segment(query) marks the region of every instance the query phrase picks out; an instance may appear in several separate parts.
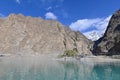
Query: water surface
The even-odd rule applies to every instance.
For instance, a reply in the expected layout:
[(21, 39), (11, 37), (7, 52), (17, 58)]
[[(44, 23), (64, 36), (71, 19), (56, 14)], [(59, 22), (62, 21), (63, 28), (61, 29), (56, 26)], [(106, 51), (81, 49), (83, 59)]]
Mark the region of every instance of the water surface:
[(89, 64), (77, 62), (73, 61), (74, 62), (57, 61), (51, 60), (33, 59), (25, 58), (20, 58), (14, 59), (14, 58), (12, 59), (0, 59), (0, 80), (120, 80), (120, 63), (114, 63), (96, 64)]

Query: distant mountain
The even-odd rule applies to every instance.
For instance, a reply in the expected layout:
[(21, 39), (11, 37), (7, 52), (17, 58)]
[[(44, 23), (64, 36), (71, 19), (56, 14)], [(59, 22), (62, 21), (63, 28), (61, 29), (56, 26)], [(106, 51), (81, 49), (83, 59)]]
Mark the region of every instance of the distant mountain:
[(119, 10), (115, 12), (112, 16), (107, 27), (107, 29), (105, 33), (102, 38), (101, 38), (95, 42), (94, 49), (93, 51), (95, 55), (120, 55), (120, 10)]
[(95, 41), (99, 39), (99, 38), (103, 36), (103, 34), (98, 34), (97, 32), (93, 31), (94, 32), (90, 32), (86, 34), (84, 34), (87, 38), (93, 41)]
[(76, 32), (72, 31), (67, 27), (63, 25), (59, 22), (55, 20), (44, 20), (41, 18), (35, 18), (28, 16), (26, 17), (21, 14), (15, 15), (17, 14), (12, 14), (5, 18), (0, 18), (0, 54), (47, 54), (54, 53), (63, 54), (65, 50), (71, 50), (75, 48), (79, 51), (79, 54), (83, 54), (81, 53), (87, 54), (91, 53), (89, 48), (90, 48), (89, 42), (91, 42), (88, 39), (79, 32)]

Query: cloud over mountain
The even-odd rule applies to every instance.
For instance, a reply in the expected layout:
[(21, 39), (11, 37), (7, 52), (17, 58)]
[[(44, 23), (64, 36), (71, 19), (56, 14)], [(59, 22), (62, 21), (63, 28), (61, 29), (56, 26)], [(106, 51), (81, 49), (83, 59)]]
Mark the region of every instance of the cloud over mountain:
[(98, 36), (104, 33), (108, 24), (109, 21), (111, 17), (111, 15), (109, 16), (104, 18), (100, 18), (86, 19), (80, 19), (75, 22), (71, 23), (70, 26), (71, 29), (76, 31), (80, 31), (87, 37), (89, 36), (86, 36), (90, 33), (96, 32), (94, 33), (98, 34)]
[(54, 13), (50, 12), (48, 12), (45, 14), (45, 18), (48, 19), (57, 19), (57, 17)]

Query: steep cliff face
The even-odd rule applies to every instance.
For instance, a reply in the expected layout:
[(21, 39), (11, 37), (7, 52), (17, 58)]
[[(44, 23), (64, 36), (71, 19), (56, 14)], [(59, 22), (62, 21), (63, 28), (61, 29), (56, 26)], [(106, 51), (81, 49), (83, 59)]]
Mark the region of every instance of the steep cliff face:
[(96, 42), (94, 52), (94, 54), (99, 55), (120, 55), (120, 10), (117, 11), (113, 14), (109, 23), (106, 31), (103, 37), (101, 38), (97, 41)]
[(82, 53), (87, 54), (91, 53), (89, 49), (89, 40), (79, 32), (76, 32), (72, 31), (67, 27), (58, 22), (59, 21), (53, 20), (44, 20), (41, 18), (35, 18), (29, 17), (31, 16), (26, 17), (20, 14), (17, 15), (13, 14), (12, 14), (7, 17), (8, 18), (2, 19), (0, 19), (0, 53), (3, 54), (8, 54), (6, 53), (13, 54), (27, 54), (31, 53), (36, 54), (36, 53), (40, 54), (53, 53), (58, 53), (63, 54), (64, 51), (69, 49), (72, 50), (73, 48), (77, 48), (80, 54)]

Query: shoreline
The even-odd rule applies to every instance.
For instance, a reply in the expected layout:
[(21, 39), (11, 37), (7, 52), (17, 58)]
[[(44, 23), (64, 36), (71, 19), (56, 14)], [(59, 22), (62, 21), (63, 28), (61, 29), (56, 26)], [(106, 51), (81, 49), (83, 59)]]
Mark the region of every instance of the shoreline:
[(46, 60), (50, 61), (48, 60), (59, 61), (76, 61), (84, 63), (98, 63), (113, 62), (120, 62), (120, 59), (115, 59), (111, 57), (105, 56), (95, 56), (91, 55), (93, 56), (78, 57), (79, 58), (71, 57), (66, 57), (60, 58), (59, 59), (58, 54), (32, 54), (24, 55), (10, 54), (0, 54), (0, 59), (5, 59), (10, 58), (8, 59), (13, 58), (27, 58), (31, 59), (34, 58), (32, 59), (37, 58), (40, 60), (45, 61), (43, 60), (47, 61)]
[(90, 56), (82, 58), (79, 60), (82, 62), (88, 62), (99, 63), (112, 62), (120, 62), (120, 59), (114, 59), (110, 57), (104, 56)]

